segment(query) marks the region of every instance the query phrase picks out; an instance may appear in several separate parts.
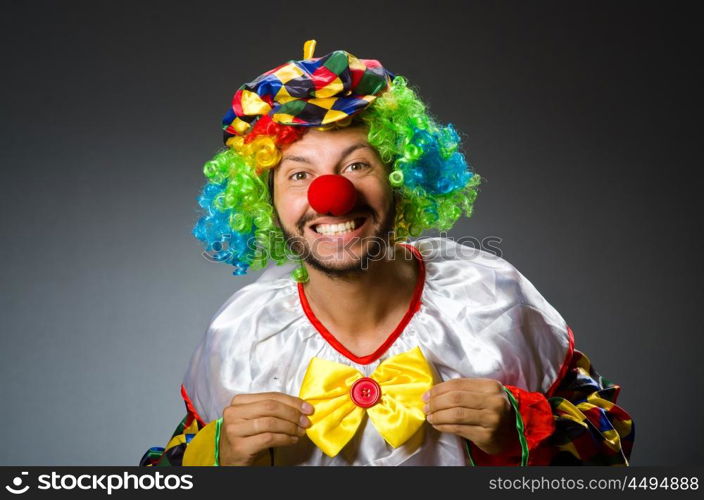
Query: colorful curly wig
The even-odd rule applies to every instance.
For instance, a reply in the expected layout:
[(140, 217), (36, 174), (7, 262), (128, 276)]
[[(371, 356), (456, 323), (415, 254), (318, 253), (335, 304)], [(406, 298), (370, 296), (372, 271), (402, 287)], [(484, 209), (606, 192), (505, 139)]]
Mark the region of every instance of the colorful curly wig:
[[(325, 129), (364, 125), (368, 131), (368, 142), (376, 149), (389, 172), (388, 179), (396, 194), (395, 242), (418, 236), (428, 229), (449, 230), (462, 215), (471, 216), (481, 177), (473, 172), (460, 149), (460, 138), (452, 124), (440, 125), (431, 116), (417, 94), (402, 76), (395, 76), (387, 87), (366, 107), (353, 115), (318, 128)], [(203, 213), (193, 229), (193, 235), (202, 242), (205, 256), (211, 260), (226, 263), (234, 267), (233, 275), (242, 275), (267, 266), (270, 260), (279, 265), (298, 258), (287, 247), (282, 231), (275, 223), (275, 214), (269, 187), (269, 174), (276, 167), (286, 146), (300, 139), (310, 127), (279, 124), (264, 113), (242, 135), (233, 135), (226, 140), (227, 148), (219, 152), (203, 166), (207, 182), (197, 200)], [(293, 280), (304, 281), (308, 279), (305, 267), (299, 265), (292, 273)]]

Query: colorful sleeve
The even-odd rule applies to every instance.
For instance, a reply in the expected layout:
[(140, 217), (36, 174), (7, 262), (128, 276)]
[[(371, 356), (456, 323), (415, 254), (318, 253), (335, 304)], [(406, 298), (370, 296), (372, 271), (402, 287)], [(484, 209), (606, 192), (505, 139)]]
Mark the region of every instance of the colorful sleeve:
[(616, 404), (621, 387), (598, 375), (585, 354), (575, 350), (561, 379), (547, 394), (532, 392), (513, 386), (505, 386), (512, 396), (519, 415), (517, 426), (522, 448), (517, 447), (502, 455), (488, 455), (473, 444), (468, 442), (469, 460), (478, 465), (519, 465), (523, 462), (527, 465), (595, 465), (628, 466), (635, 435), (633, 422), (628, 413)]
[(147, 450), (140, 461), (140, 466), (207, 466), (218, 465), (217, 448), (221, 419), (215, 420), (207, 424), (202, 420), (194, 408), (182, 385), (181, 392), (186, 404), (187, 414), (179, 423), (165, 447), (153, 447)]

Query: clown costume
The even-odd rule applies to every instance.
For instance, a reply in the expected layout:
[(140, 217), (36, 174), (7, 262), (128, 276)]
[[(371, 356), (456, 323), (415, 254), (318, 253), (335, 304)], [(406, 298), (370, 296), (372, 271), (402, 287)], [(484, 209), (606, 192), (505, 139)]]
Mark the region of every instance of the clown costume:
[[(314, 41), (304, 46), (304, 58), (279, 65), (239, 88), (223, 121), (226, 148), (205, 164), (206, 183), (198, 199), (203, 214), (192, 229), (210, 260), (233, 266), (234, 276), (269, 266), (259, 279), (235, 292), (216, 312), (193, 354), (180, 389), (187, 410), (165, 447), (153, 447), (145, 453), (139, 465), (219, 465), (224, 410), (237, 395), (277, 392), (299, 397), (315, 408), (304, 436), (293, 445), (268, 448), (269, 465), (628, 465), (635, 429), (630, 415), (616, 404), (621, 387), (600, 376), (583, 353), (575, 349), (574, 334), (564, 319), (513, 265), (492, 253), (462, 245), (446, 237), (420, 237), (425, 230), (447, 231), (462, 216), (471, 216), (480, 180), (460, 150), (460, 138), (452, 125), (439, 125), (403, 77), (394, 75), (375, 60), (360, 59), (340, 49), (321, 57), (313, 57)], [(360, 356), (351, 352), (315, 314), (305, 287), (310, 276), (298, 255), (289, 248), (275, 219), (272, 197), (272, 176), (286, 147), (301, 139), (308, 130), (338, 130), (353, 126), (366, 126), (368, 141), (388, 168), (388, 182), (394, 193), (392, 254), (413, 264), (418, 275), (404, 316), (373, 352)], [(517, 446), (496, 454), (488, 454), (470, 440), (455, 433), (440, 431), (425, 419), (423, 394), (439, 383), (456, 379), (488, 379), (496, 381), (510, 404)], [(306, 196), (313, 212), (339, 217), (351, 213), (358, 200), (354, 184), (341, 175), (323, 175), (311, 182)], [(356, 230), (357, 221), (325, 229), (332, 235)]]

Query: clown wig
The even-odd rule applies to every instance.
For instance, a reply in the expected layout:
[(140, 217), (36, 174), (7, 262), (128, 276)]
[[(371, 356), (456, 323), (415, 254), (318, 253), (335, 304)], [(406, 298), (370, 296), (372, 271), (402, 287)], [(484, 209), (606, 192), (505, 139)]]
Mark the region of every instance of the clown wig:
[[(460, 138), (452, 124), (444, 126), (434, 120), (415, 91), (408, 86), (405, 77), (389, 74), (388, 84), (361, 110), (328, 124), (316, 124), (320, 130), (363, 125), (368, 131), (368, 142), (376, 149), (387, 168), (389, 183), (397, 193), (393, 242), (419, 236), (428, 229), (449, 230), (462, 215), (471, 216), (481, 177), (473, 172), (460, 149)], [(245, 133), (234, 134), (226, 140), (227, 148), (219, 152), (203, 166), (207, 181), (197, 201), (203, 213), (193, 229), (193, 235), (201, 241), (208, 259), (233, 265), (235, 276), (268, 266), (269, 259), (279, 265), (298, 258), (287, 246), (282, 231), (275, 223), (275, 214), (269, 186), (269, 175), (278, 164), (285, 147), (301, 138), (311, 125), (282, 124), (272, 120), (270, 114), (263, 114), (243, 128)], [(308, 280), (305, 268), (301, 265), (292, 272), (292, 278), (299, 282)]]

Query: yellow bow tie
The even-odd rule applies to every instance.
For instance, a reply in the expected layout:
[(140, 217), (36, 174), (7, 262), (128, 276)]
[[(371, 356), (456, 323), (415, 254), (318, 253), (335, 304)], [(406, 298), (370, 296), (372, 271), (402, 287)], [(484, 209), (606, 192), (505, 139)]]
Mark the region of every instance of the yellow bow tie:
[(416, 347), (410, 351), (392, 357), (382, 362), (370, 376), (366, 377), (353, 367), (318, 358), (311, 359), (303, 380), (299, 396), (315, 407), (315, 412), (309, 416), (312, 425), (307, 429), (307, 435), (329, 457), (335, 457), (354, 435), (362, 421), (365, 410), (371, 422), (383, 438), (393, 447), (398, 447), (408, 440), (425, 421), (422, 395), (434, 385), (432, 371), (420, 349)]

